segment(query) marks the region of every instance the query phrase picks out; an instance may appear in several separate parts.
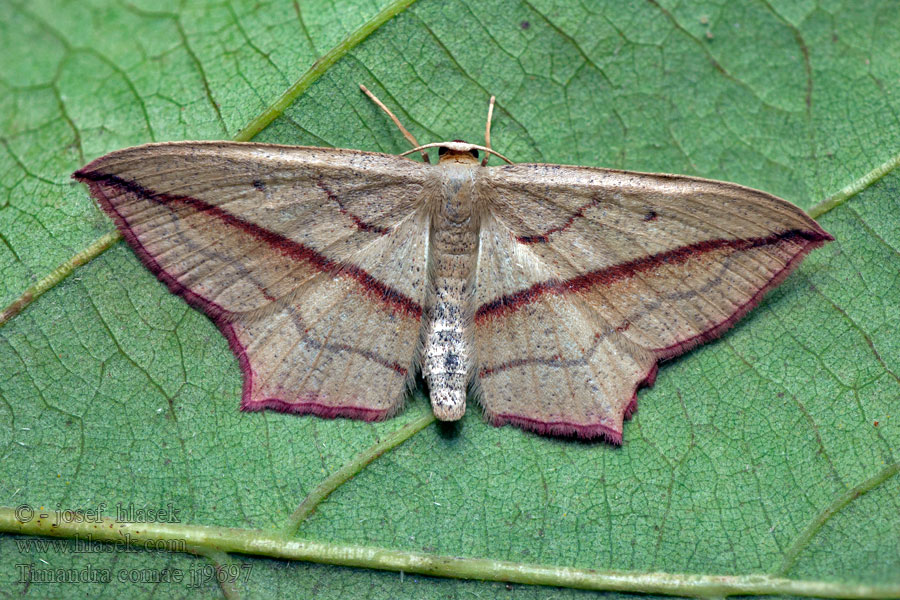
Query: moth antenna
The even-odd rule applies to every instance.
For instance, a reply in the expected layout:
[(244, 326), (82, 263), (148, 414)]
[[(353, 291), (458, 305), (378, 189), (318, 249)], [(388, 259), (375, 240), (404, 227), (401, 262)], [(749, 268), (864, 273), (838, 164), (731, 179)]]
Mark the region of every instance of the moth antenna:
[[(490, 139), (490, 131), (493, 111), (495, 103), (495, 96), (492, 95), (489, 102), (489, 107), (486, 125), (485, 140), (485, 146), (489, 149), (491, 148)], [(481, 163), (482, 167), (487, 165), (490, 154), (486, 153)]]
[[(499, 153), (487, 147), (473, 144), (465, 144), (466, 149), (477, 149), (495, 155), (509, 164), (515, 164), (511, 160)], [(399, 156), (405, 156), (414, 152), (420, 152), (427, 148), (436, 147), (447, 146), (449, 142), (434, 142), (436, 143), (431, 143), (420, 146), (399, 154)]]
[[(364, 85), (360, 84), (361, 90), (380, 108), (385, 112), (400, 130), (406, 139), (412, 144), (413, 148), (418, 148), (419, 144), (411, 133), (404, 127), (396, 116), (370, 91)], [(428, 154), (423, 150), (421, 152), (424, 163), (431, 163)]]

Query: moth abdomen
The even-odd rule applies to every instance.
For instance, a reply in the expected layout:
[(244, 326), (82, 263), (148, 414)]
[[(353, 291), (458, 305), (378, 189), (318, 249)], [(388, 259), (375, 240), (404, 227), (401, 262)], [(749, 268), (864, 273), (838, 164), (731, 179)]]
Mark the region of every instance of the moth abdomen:
[[(459, 279), (444, 276), (434, 278), (431, 292), (434, 300), (428, 312), (423, 370), (430, 387), (432, 405), (437, 417), (442, 420), (458, 420), (465, 413), (465, 398), (472, 360), (471, 309), (471, 278)], [(439, 262), (461, 262), (457, 256), (443, 256)]]

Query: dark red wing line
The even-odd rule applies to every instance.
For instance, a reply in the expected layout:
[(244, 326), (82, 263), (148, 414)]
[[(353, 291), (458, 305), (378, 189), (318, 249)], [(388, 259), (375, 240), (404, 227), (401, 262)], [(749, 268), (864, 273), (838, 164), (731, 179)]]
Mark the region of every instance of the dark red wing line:
[[(497, 427), (509, 424), (544, 435), (563, 436), (576, 436), (583, 439), (603, 439), (612, 444), (617, 445), (622, 445), (622, 432), (602, 423), (588, 424), (583, 424), (564, 421), (555, 421), (547, 422), (521, 415), (509, 413), (502, 413), (489, 416), (490, 422)], [(637, 390), (644, 387), (652, 387), (657, 375), (658, 367), (655, 362), (642, 379), (636, 384), (630, 401), (623, 411), (623, 420), (629, 420), (637, 409)]]
[(343, 405), (336, 406), (328, 403), (320, 398), (317, 394), (310, 394), (298, 402), (287, 402), (278, 398), (269, 398), (258, 400), (243, 399), (240, 408), (244, 412), (253, 412), (271, 409), (280, 412), (296, 414), (312, 414), (324, 418), (334, 418), (341, 417), (369, 421), (380, 421), (388, 416), (389, 409), (373, 409), (365, 406)]
[[(161, 193), (157, 193), (138, 184), (113, 175), (96, 172), (78, 171), (72, 176), (81, 181), (96, 184), (102, 184), (162, 204), (183, 204), (191, 207), (199, 212), (203, 212), (264, 242), (277, 251), (293, 260), (304, 261), (324, 272), (338, 273), (352, 277), (366, 289), (370, 294), (390, 307), (416, 319), (421, 318), (422, 307), (410, 298), (379, 281), (364, 270), (354, 265), (347, 265), (334, 261), (303, 244), (266, 229), (232, 214), (220, 208), (193, 197)], [(121, 230), (130, 232), (130, 227), (105, 198), (101, 199), (97, 194), (92, 194), (102, 202), (104, 210), (116, 219)], [(134, 246), (135, 235), (126, 236)]]
[(363, 231), (376, 233), (380, 235), (385, 235), (391, 231), (387, 228), (371, 224), (365, 221), (357, 215), (349, 211), (337, 195), (333, 191), (328, 188), (322, 180), (317, 180), (317, 186), (324, 191), (328, 198), (337, 204), (340, 213), (351, 219), (359, 230)]
[(515, 239), (520, 243), (528, 245), (539, 243), (547, 243), (551, 234), (563, 232), (569, 228), (577, 218), (583, 218), (585, 210), (597, 203), (596, 199), (581, 206), (565, 221), (564, 225), (547, 229), (544, 233), (540, 234), (525, 236), (519, 236)]
[(818, 245), (834, 238), (827, 233), (819, 229), (810, 231), (802, 230), (790, 230), (769, 236), (741, 239), (719, 239), (700, 242), (589, 272), (565, 281), (551, 280), (538, 283), (517, 292), (497, 298), (480, 306), (476, 313), (476, 321), (508, 314), (522, 306), (535, 301), (543, 294), (549, 293), (561, 294), (586, 290), (595, 285), (608, 285), (620, 280), (632, 277), (639, 273), (652, 270), (663, 264), (679, 264), (708, 252), (724, 248), (730, 248), (740, 251), (776, 243), (780, 241), (801, 240)]

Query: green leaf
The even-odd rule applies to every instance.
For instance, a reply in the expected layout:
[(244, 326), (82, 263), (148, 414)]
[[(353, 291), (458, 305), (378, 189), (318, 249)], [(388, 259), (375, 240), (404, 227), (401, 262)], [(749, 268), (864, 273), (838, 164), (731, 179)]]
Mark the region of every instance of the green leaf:
[[(516, 159), (692, 174), (765, 189), (812, 211), (837, 241), (816, 252), (757, 309), (723, 338), (662, 366), (656, 386), (639, 394), (640, 410), (625, 427), (623, 448), (551, 439), (485, 424), (472, 409), (457, 429), (427, 427), (338, 487), (299, 525), (299, 539), (411, 552), (593, 569), (724, 575), (764, 574), (827, 583), (900, 586), (900, 274), (900, 94), (900, 23), (891, 0), (859, 2), (502, 1), (421, 0), (351, 45), (255, 140), (398, 152), (408, 148), (392, 124), (357, 89), (362, 82), (382, 98), (422, 143), (454, 138), (481, 141), (488, 97), (498, 96), (492, 140), (499, 152)], [(0, 505), (71, 509), (174, 508), (180, 524), (280, 531), (306, 495), (357, 455), (427, 411), (420, 397), (397, 420), (373, 424), (266, 413), (239, 414), (240, 373), (227, 344), (210, 321), (170, 293), (119, 243), (49, 291), (0, 330)], [(284, 2), (113, 2), (108, 1), (0, 3), (0, 289), (0, 311), (41, 278), (113, 228), (69, 174), (84, 162), (120, 147), (153, 141), (232, 138), (293, 85), (312, 64), (391, 3), (359, 0)], [(75, 595), (303, 597), (494, 597), (508, 592), (503, 585), (239, 556), (229, 560), (250, 565), (249, 577), (233, 590), (209, 580), (209, 567), (230, 559), (199, 547), (201, 558), (179, 553), (82, 551), (71, 541), (44, 548), (27, 545), (45, 538), (0, 536), (1, 588), (45, 598)], [(112, 584), (23, 584), (20, 564), (35, 568), (110, 569)], [(129, 583), (126, 577), (169, 567), (198, 575), (198, 590), (181, 583)], [(516, 598), (577, 597), (584, 592), (516, 586)]]

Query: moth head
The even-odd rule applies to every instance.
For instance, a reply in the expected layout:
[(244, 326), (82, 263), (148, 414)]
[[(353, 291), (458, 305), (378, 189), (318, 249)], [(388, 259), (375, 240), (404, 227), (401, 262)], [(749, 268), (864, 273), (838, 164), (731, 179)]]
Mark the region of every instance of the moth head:
[(477, 162), (480, 157), (479, 149), (476, 146), (457, 139), (450, 142), (442, 143), (438, 148), (439, 162), (453, 162), (466, 163)]
[(433, 143), (422, 145), (400, 154), (400, 156), (405, 156), (411, 153), (421, 151), (428, 148), (438, 147), (439, 163), (452, 162), (478, 164), (481, 152), (487, 152), (497, 156), (508, 163), (513, 164), (510, 160), (491, 149), (480, 145), (467, 143), (461, 140), (454, 140), (452, 141)]

